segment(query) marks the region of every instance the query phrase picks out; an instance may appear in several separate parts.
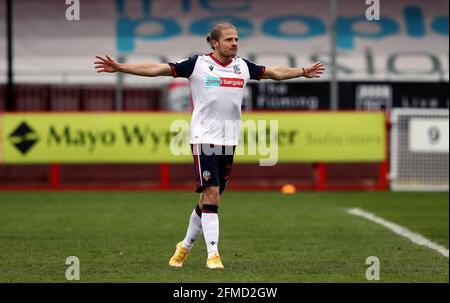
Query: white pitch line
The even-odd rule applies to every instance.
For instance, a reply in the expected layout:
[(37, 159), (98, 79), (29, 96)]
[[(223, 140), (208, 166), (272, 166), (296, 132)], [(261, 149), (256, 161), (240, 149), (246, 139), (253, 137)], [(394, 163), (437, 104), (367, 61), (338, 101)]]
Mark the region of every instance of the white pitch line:
[(350, 214), (362, 217), (369, 220), (379, 224), (389, 229), (395, 233), (408, 239), (414, 243), (418, 245), (424, 246), (429, 248), (435, 250), (448, 258), (449, 256), (449, 249), (442, 246), (433, 242), (421, 235), (417, 233), (413, 232), (406, 228), (385, 220), (361, 209), (357, 208), (356, 208), (346, 210)]

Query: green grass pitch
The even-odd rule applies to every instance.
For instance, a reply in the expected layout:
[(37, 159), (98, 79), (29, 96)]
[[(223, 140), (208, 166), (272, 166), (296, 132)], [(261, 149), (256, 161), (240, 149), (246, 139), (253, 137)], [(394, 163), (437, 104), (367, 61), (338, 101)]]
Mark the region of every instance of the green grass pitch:
[(302, 192), (292, 195), (283, 195), (277, 192), (228, 192), (224, 193), (219, 211), (220, 219), (220, 252), (226, 269), (222, 271), (210, 271), (205, 268), (206, 252), (203, 235), (198, 240), (182, 269), (168, 267), (168, 260), (173, 253), (175, 244), (184, 237), (189, 216), (199, 196), (192, 192), (0, 192), (0, 282), (65, 282), (66, 260), (67, 256), (77, 256), (80, 261), (80, 282), (366, 282), (366, 257), (377, 256), (380, 261), (380, 282), (449, 282), (449, 259), (435, 251), (415, 244), (380, 225), (347, 213), (348, 208), (357, 207), (423, 235), (432, 241), (448, 248), (449, 214), (448, 193), (338, 192)]

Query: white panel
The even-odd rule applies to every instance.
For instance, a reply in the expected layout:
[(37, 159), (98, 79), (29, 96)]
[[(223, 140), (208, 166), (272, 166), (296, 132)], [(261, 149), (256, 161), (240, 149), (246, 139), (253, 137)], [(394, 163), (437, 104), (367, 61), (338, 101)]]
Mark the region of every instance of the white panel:
[(413, 152), (449, 152), (449, 123), (448, 119), (417, 118), (410, 119), (409, 136), (409, 149)]

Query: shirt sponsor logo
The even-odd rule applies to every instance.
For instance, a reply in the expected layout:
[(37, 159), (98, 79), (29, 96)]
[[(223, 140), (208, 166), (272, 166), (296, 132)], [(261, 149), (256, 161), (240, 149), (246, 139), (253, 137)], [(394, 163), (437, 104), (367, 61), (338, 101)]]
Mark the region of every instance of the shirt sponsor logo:
[(208, 87), (218, 86), (222, 87), (243, 88), (244, 86), (244, 80), (239, 78), (225, 78), (211, 77), (207, 77), (205, 81), (205, 85)]

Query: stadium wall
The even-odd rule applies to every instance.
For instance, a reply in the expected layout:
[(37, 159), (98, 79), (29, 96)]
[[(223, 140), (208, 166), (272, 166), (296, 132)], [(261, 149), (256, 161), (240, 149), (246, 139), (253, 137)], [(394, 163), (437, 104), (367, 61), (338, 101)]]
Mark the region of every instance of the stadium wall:
[[(66, 113), (24, 113), (6, 114), (2, 115), (1, 140), (2, 160), (4, 164), (0, 165), (0, 188), (5, 190), (36, 189), (60, 190), (77, 189), (190, 189), (194, 180), (195, 172), (190, 155), (178, 157), (170, 156), (169, 147), (160, 145), (156, 150), (152, 142), (133, 142), (129, 144), (109, 144), (92, 149), (85, 144), (81, 131), (85, 128), (93, 133), (100, 133), (104, 127), (108, 127), (111, 136), (118, 137), (119, 123), (122, 128), (128, 123), (146, 130), (152, 122), (154, 130), (158, 132), (169, 127), (168, 123), (174, 119), (190, 116), (182, 113), (153, 113), (79, 114)], [(230, 189), (279, 189), (283, 184), (291, 183), (302, 189), (320, 190), (343, 189), (386, 189), (388, 140), (383, 113), (353, 112), (325, 112), (300, 113), (266, 112), (245, 114), (243, 119), (274, 119), (280, 122), (279, 131), (303, 132), (295, 142), (277, 144), (278, 163), (274, 166), (258, 166), (258, 157), (240, 156), (237, 151)], [(367, 143), (355, 142), (356, 138), (371, 138)], [(118, 128), (116, 135), (112, 132)]]
[[(80, 22), (69, 22), (64, 18), (67, 5), (60, 0), (14, 0), (14, 78), (16, 85), (14, 99), (6, 103), (6, 65), (0, 63), (0, 111), (27, 112), (92, 112), (105, 111), (142, 112), (166, 110), (190, 111), (189, 94), (184, 80), (167, 78), (153, 78), (96, 74), (92, 65), (93, 55), (106, 53), (125, 62), (153, 61), (162, 62), (175, 61), (195, 53), (208, 53), (210, 49), (204, 40), (208, 26), (225, 17), (238, 26), (241, 42), (238, 54), (260, 64), (297, 66), (320, 60), (329, 66), (329, 0), (288, 1), (198, 1), (194, 0), (162, 1), (103, 0), (82, 2)], [(339, 109), (344, 110), (371, 110), (389, 112), (395, 108), (448, 108), (448, 0), (425, 1), (415, 0), (381, 1), (381, 20), (368, 22), (365, 18), (365, 1), (341, 0), (337, 4), (337, 75), (339, 83)], [(111, 189), (126, 188), (159, 189), (170, 188), (191, 189), (194, 173), (190, 164), (52, 164), (0, 164), (0, 189)], [(297, 184), (300, 188), (318, 190), (351, 188), (356, 189), (385, 189), (388, 163), (282, 163), (269, 169), (249, 164), (236, 164), (230, 188), (260, 188), (275, 189), (287, 182)], [(249, 82), (243, 111), (290, 110), (311, 112), (330, 109), (329, 72), (320, 81), (292, 80), (284, 82), (265, 81), (260, 83)], [(5, 57), (5, 22), (0, 22), (0, 57)], [(119, 109), (116, 85), (122, 80), (124, 85)], [(4, 10), (5, 2), (0, 2), (0, 19)]]

